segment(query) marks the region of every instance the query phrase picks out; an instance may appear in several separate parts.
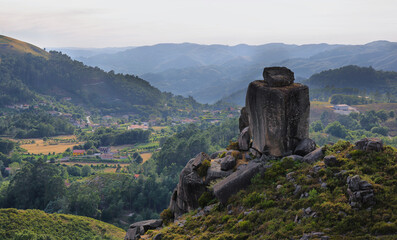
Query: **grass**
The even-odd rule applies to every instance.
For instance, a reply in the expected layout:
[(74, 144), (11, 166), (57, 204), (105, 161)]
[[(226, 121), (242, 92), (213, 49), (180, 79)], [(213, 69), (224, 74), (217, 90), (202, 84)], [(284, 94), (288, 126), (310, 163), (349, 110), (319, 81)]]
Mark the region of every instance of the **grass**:
[(143, 159), (142, 164), (151, 158), (152, 154), (153, 153), (142, 153), (140, 154), (142, 158)]
[(6, 49), (11, 52), (25, 53), (29, 53), (36, 56), (40, 56), (45, 58), (48, 59), (49, 55), (46, 51), (31, 44), (15, 39), (6, 36), (0, 35), (0, 48)]
[[(52, 140), (43, 141), (43, 139), (25, 139), (21, 142), (30, 142), (34, 141), (34, 143), (22, 144), (20, 147), (27, 150), (29, 152), (27, 153), (36, 154), (46, 154), (55, 152), (56, 153), (62, 153), (68, 148), (73, 148), (73, 146), (78, 145), (83, 143), (81, 142), (72, 142), (77, 138), (73, 135), (69, 135), (65, 136), (57, 137), (60, 141)], [(65, 140), (71, 140), (70, 142), (64, 141), (66, 142), (61, 142)], [(13, 141), (17, 141), (19, 140), (15, 140)]]
[(65, 239), (123, 239), (125, 235), (125, 231), (110, 224), (86, 217), (63, 214), (48, 214), (39, 210), (0, 209), (0, 239)]

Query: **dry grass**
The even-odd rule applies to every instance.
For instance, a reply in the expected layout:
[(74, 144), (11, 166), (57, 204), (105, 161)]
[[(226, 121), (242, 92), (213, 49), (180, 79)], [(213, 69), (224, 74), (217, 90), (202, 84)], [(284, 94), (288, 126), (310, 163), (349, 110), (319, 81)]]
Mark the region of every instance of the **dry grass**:
[[(25, 139), (24, 142), (31, 141), (35, 141), (35, 143), (31, 144), (23, 144), (22, 143), (21, 148), (26, 149), (29, 153), (34, 154), (41, 154), (39, 153), (46, 154), (55, 152), (56, 153), (60, 153), (64, 152), (67, 148), (73, 148), (73, 146), (77, 145), (82, 144), (82, 142), (76, 143), (58, 143), (55, 145), (49, 144), (51, 143), (55, 143), (55, 141), (51, 140), (49, 140), (45, 142), (41, 139)], [(62, 136), (56, 138), (58, 139), (73, 139), (77, 138), (73, 135), (69, 135), (67, 136)]]
[(140, 154), (142, 158), (143, 159), (142, 164), (147, 161), (147, 160), (151, 158), (152, 154), (153, 153), (142, 153)]

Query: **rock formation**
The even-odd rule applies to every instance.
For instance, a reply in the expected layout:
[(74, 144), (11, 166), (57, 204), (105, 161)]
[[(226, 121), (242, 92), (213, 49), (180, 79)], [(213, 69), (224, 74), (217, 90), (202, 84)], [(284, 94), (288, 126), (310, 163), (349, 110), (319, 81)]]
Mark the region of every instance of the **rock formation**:
[(135, 240), (140, 239), (140, 236), (144, 234), (147, 230), (151, 229), (155, 229), (163, 225), (161, 224), (163, 223), (161, 219), (152, 219), (154, 220), (149, 220), (138, 222), (131, 224), (129, 229), (128, 230), (124, 239), (127, 240)]
[(349, 196), (349, 203), (353, 209), (359, 209), (363, 207), (369, 207), (375, 204), (374, 197), (373, 185), (364, 180), (361, 180), (360, 176), (356, 175), (355, 176), (347, 178), (347, 183), (348, 187), (347, 191)]
[[(295, 148), (300, 142), (308, 137), (309, 122), (308, 122), (310, 107), (308, 87), (298, 83), (294, 83), (294, 75), (292, 71), (284, 67), (272, 67), (270, 68), (265, 68), (263, 73), (264, 79), (251, 82), (248, 88), (246, 96), (246, 109), (248, 117), (250, 131), (253, 142), (252, 147), (265, 154), (269, 154), (275, 156), (286, 156), (292, 154)], [(242, 124), (244, 119), (241, 119)]]

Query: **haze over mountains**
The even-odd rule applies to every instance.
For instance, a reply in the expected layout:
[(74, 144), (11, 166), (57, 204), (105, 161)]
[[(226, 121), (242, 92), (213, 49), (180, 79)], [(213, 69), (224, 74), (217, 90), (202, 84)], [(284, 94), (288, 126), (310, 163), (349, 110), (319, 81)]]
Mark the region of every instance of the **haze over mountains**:
[(113, 70), (117, 72), (135, 74), (148, 81), (153, 85), (161, 90), (184, 96), (192, 96), (201, 103), (212, 103), (220, 99), (245, 88), (250, 81), (261, 78), (260, 74), (264, 66), (286, 66), (295, 72), (296, 81), (301, 81), (320, 71), (337, 68), (348, 65), (371, 66), (378, 70), (397, 71), (397, 43), (385, 41), (376, 41), (363, 45), (334, 45), (324, 44), (290, 45), (279, 43), (275, 43), (253, 46), (241, 44), (236, 46), (216, 45), (202, 45), (189, 43), (175, 44), (160, 44), (152, 46), (146, 46), (129, 49), (112, 49), (116, 52), (101, 53), (98, 49), (94, 51), (90, 49), (76, 53), (76, 49), (58, 49), (72, 56), (76, 59), (92, 66), (97, 66), (108, 71)]

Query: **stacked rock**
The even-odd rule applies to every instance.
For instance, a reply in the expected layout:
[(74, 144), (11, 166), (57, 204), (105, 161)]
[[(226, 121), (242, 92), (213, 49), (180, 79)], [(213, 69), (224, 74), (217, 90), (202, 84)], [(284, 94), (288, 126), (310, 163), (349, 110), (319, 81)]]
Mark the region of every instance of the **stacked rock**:
[(294, 83), (294, 73), (286, 67), (270, 67), (264, 68), (263, 75), (264, 80), (258, 80), (251, 82), (248, 88), (246, 96), (246, 113), (248, 118), (250, 133), (252, 140), (252, 147), (264, 154), (268, 154), (274, 156), (286, 156), (291, 154), (299, 143), (301, 141), (308, 138), (309, 122), (308, 122), (310, 110), (309, 91), (308, 87), (298, 83)]

